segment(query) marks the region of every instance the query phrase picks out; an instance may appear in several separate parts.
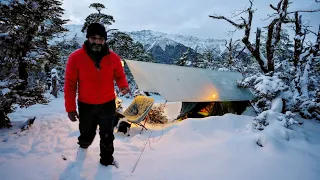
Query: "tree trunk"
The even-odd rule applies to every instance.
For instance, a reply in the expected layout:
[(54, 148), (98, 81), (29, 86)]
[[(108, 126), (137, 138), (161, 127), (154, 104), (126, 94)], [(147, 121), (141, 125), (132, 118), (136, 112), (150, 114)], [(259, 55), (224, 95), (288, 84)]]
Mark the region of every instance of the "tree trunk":
[(312, 61), (312, 58), (310, 58), (306, 64), (304, 70), (302, 77), (300, 79), (301, 95), (307, 98), (309, 98), (308, 86), (309, 82), (309, 75), (310, 65)]
[(295, 15), (295, 30), (294, 47), (294, 60), (293, 58), (294, 67), (297, 68), (299, 60), (300, 60), (300, 56), (302, 53), (302, 47), (303, 49), (302, 42), (302, 38), (304, 35), (301, 31), (301, 16), (298, 15), (298, 12), (296, 12)]
[[(28, 82), (27, 64), (28, 63), (24, 62), (22, 61), (24, 60), (19, 60), (19, 79), (23, 80), (23, 82), (19, 85), (17, 89), (20, 90), (25, 90), (27, 88)], [(22, 59), (22, 57), (20, 58)]]
[(4, 111), (5, 110), (0, 110), (0, 128), (8, 128), (12, 126), (10, 120), (7, 115)]
[(24, 58), (26, 57), (28, 52), (29, 52), (32, 40), (34, 39), (34, 35), (36, 34), (37, 28), (35, 28), (39, 26), (34, 26), (36, 27), (31, 28), (27, 31), (27, 35), (26, 40), (22, 45), (20, 51), (19, 51), (20, 53), (18, 57), (19, 67), (18, 66), (19, 75), (19, 79), (23, 80), (22, 84), (16, 89), (20, 90), (24, 90), (26, 89), (28, 85), (28, 81), (27, 62), (25, 62)]
[(58, 88), (57, 81), (57, 77), (56, 76), (52, 78), (52, 95), (56, 98), (58, 98)]

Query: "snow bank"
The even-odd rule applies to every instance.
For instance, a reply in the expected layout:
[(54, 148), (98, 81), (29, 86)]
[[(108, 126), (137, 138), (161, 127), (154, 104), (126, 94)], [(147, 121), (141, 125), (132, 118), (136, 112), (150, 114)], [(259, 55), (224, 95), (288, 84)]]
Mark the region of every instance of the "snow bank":
[[(320, 177), (320, 172), (318, 168), (320, 164), (320, 125), (313, 121), (307, 121), (302, 125), (294, 125), (284, 133), (277, 123), (281, 121), (272, 121), (264, 131), (254, 131), (248, 128), (248, 124), (252, 123), (252, 116), (227, 114), (223, 116), (210, 117), (201, 119), (188, 119), (181, 122), (174, 122), (164, 125), (147, 125), (149, 130), (139, 134), (141, 127), (133, 127), (130, 131), (131, 137), (115, 132), (115, 156), (121, 168), (106, 167), (99, 165), (99, 138), (98, 134), (89, 150), (87, 158), (82, 162), (73, 162), (77, 151), (78, 123), (69, 121), (64, 110), (63, 99), (59, 98), (47, 105), (38, 105), (25, 109), (20, 109), (9, 116), (16, 121), (24, 120), (36, 114), (37, 118), (31, 130), (14, 134), (14, 130), (0, 130), (0, 178), (5, 179), (92, 179), (115, 179), (119, 180), (164, 179), (173, 180), (182, 179), (257, 180), (281, 180), (285, 179), (296, 180), (314, 180)], [(168, 103), (167, 113), (173, 116), (178, 108), (178, 104)], [(131, 100), (123, 99), (124, 109), (128, 106)], [(131, 173), (143, 149), (144, 151), (133, 173)], [(278, 137), (290, 136), (289, 141), (285, 138)], [(159, 98), (156, 103), (162, 102)], [(258, 141), (263, 147), (259, 146)]]
[[(293, 132), (296, 136), (295, 140), (289, 142), (270, 135), (279, 131), (275, 128), (270, 128), (271, 132), (256, 132), (246, 131), (245, 125), (252, 122), (250, 117), (227, 114), (221, 117), (214, 117), (202, 119), (189, 119), (184, 121), (180, 124), (172, 127), (165, 131), (165, 135), (155, 144), (151, 143), (152, 150), (146, 150), (132, 178), (133, 179), (237, 179), (241, 180), (256, 179), (312, 179), (317, 178), (320, 172), (312, 167), (318, 163), (319, 157), (316, 150), (311, 152), (306, 148), (311, 145), (308, 144), (303, 136)], [(256, 143), (257, 137), (262, 141), (273, 141), (268, 143), (264, 143), (264, 147), (259, 147)], [(314, 144), (314, 148), (319, 148), (319, 145)]]

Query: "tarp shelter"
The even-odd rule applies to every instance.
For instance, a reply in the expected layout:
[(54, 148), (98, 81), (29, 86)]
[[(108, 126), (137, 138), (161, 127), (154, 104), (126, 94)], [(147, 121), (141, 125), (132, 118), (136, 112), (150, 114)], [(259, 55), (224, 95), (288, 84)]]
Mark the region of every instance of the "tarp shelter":
[(129, 60), (125, 60), (136, 82), (139, 89), (143, 91), (159, 93), (167, 102), (186, 102), (185, 106), (191, 103), (200, 102), (216, 102), (245, 101), (252, 100), (253, 96), (249, 89), (245, 88), (241, 88), (237, 86), (237, 81), (243, 78), (240, 73), (236, 72), (217, 71), (199, 68), (187, 67), (173, 65), (154, 63)]

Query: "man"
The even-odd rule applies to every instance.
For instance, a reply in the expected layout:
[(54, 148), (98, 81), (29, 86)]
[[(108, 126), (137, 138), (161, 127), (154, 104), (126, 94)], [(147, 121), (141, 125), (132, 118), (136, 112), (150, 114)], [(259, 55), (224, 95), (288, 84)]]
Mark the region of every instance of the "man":
[[(113, 136), (114, 118), (116, 110), (114, 87), (114, 80), (115, 80), (122, 94), (127, 94), (129, 91), (129, 87), (120, 58), (116, 53), (108, 49), (108, 45), (106, 43), (106, 31), (104, 27), (98, 23), (93, 23), (88, 26), (86, 38), (87, 39), (82, 47), (71, 54), (68, 59), (66, 68), (64, 92), (65, 92), (65, 106), (69, 119), (74, 122), (79, 118), (79, 127), (80, 135), (78, 138), (79, 149), (80, 153), (86, 152), (86, 150), (92, 143), (96, 134), (96, 129), (99, 124), (100, 146), (100, 163), (105, 166), (112, 165), (117, 165), (113, 157), (114, 148), (113, 146), (114, 134)], [(76, 108), (76, 91), (78, 90), (78, 115)]]

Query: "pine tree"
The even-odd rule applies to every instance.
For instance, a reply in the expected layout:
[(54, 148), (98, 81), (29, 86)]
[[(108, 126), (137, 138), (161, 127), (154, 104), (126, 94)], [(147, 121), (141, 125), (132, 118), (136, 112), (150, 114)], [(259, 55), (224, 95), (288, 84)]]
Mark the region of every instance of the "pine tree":
[(213, 49), (209, 49), (211, 48), (208, 49), (207, 48), (203, 54), (203, 62), (204, 62), (203, 66), (204, 66), (208, 69), (214, 69), (214, 54)]
[(115, 21), (113, 17), (113, 16), (101, 13), (102, 9), (106, 9), (104, 5), (100, 3), (94, 3), (90, 4), (89, 8), (93, 8), (97, 10), (99, 12), (97, 13), (93, 13), (88, 16), (85, 20), (85, 22), (81, 31), (84, 33), (88, 27), (91, 23), (98, 23), (102, 24), (106, 26), (107, 25), (112, 25)]
[[(130, 35), (120, 31), (114, 31), (108, 36), (108, 40), (107, 42), (109, 46), (109, 48), (118, 54), (121, 58), (126, 59), (139, 61), (150, 62), (156, 62), (154, 58), (148, 53), (145, 50), (142, 44), (138, 42), (134, 42)], [(124, 68), (130, 87), (131, 91), (134, 92), (137, 88), (137, 86), (131, 73), (127, 65), (125, 63)]]
[(53, 49), (58, 53), (59, 59), (58, 57), (58, 61), (56, 64), (52, 64), (48, 66), (48, 70), (50, 74), (48, 74), (48, 79), (49, 77), (51, 82), (51, 75), (50, 71), (54, 68), (57, 69), (59, 78), (60, 78), (59, 89), (61, 92), (63, 89), (64, 81), (65, 69), (68, 58), (71, 53), (81, 47), (80, 43), (79, 45), (77, 34), (71, 39), (69, 41), (68, 39), (64, 39), (61, 41), (55, 42), (54, 46), (53, 44)]
[(152, 53), (146, 52), (146, 50), (144, 48), (143, 44), (139, 42), (134, 42), (132, 55), (132, 59), (139, 61), (148, 62), (156, 63), (156, 61), (151, 54)]
[(61, 33), (67, 31), (63, 26), (67, 21), (62, 19), (63, 9), (61, 8), (62, 2), (57, 0), (49, 0), (45, 1), (39, 0), (13, 0), (6, 3), (0, 3), (0, 32), (4, 32), (0, 37), (0, 62), (2, 67), (0, 77), (1, 85), (0, 89), (7, 89), (7, 93), (1, 94), (0, 103), (0, 127), (7, 123), (2, 122), (8, 122), (6, 114), (13, 111), (11, 105), (15, 103), (23, 107), (32, 105), (36, 103), (44, 103), (48, 101), (43, 96), (45, 80), (45, 76), (41, 74), (42, 64), (44, 60), (52, 61), (54, 64), (58, 55), (53, 52), (48, 42)]
[(179, 60), (174, 61), (174, 64), (180, 66), (189, 66), (191, 65), (191, 61), (189, 61), (189, 57), (190, 49), (189, 47), (186, 52), (183, 53)]
[(113, 31), (108, 37), (108, 44), (110, 49), (111, 49), (119, 55), (120, 57), (128, 59), (131, 59), (133, 55), (134, 43), (133, 39), (127, 34), (123, 32), (119, 31)]

